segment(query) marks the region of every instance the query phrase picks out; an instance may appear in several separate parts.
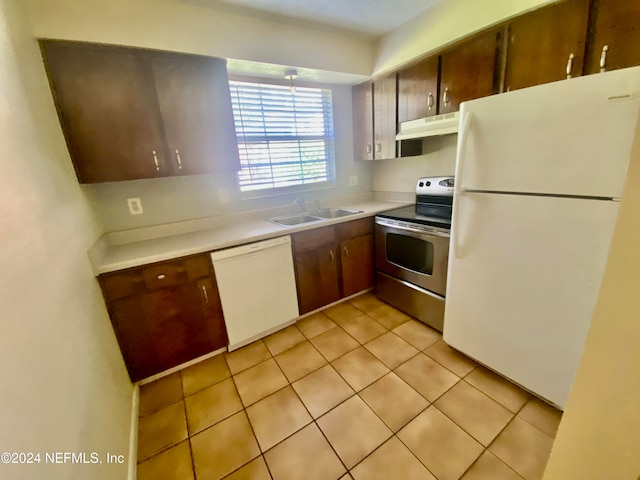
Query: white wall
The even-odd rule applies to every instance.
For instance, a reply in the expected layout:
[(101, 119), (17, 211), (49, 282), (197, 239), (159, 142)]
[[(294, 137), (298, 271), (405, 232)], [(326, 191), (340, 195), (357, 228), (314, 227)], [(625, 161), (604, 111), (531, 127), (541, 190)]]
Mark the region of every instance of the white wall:
[(28, 0), (36, 37), (40, 37), (87, 41), (153, 48), (269, 63), (364, 75), (369, 75), (372, 69), (373, 49), (369, 41), (352, 36), (279, 23), (274, 21), (243, 16), (202, 6), (207, 3), (172, 0)]
[(640, 304), (637, 297), (640, 290), (640, 159), (640, 133), (639, 129), (627, 178), (607, 265), (584, 352), (543, 479), (548, 480), (578, 479), (583, 480), (637, 480), (640, 476)]
[(433, 137), (423, 140), (423, 155), (396, 159), (382, 160), (373, 162), (373, 190), (379, 192), (402, 192), (415, 193), (416, 182), (418, 178), (425, 176), (443, 176), (454, 175), (455, 169), (457, 134), (438, 137)]
[[(299, 194), (291, 194), (245, 200), (241, 200), (235, 173), (230, 174), (204, 175), (88, 185), (83, 187), (95, 200), (96, 210), (106, 232), (115, 231), (250, 210), (254, 210), (291, 204)], [(347, 86), (333, 86), (336, 174), (336, 184), (334, 188), (307, 192), (308, 205), (313, 207), (313, 200), (326, 201), (330, 198), (371, 191), (372, 185), (372, 175), (370, 162), (353, 161), (353, 133), (351, 99), (351, 88)], [(129, 214), (126, 199), (130, 197), (140, 197), (143, 205), (144, 214), (135, 216)], [(219, 189), (223, 189), (229, 193), (231, 202), (221, 203), (218, 196)], [(358, 186), (349, 186), (349, 178), (352, 174), (358, 177)]]
[(377, 75), (400, 66), (454, 41), (511, 17), (551, 2), (550, 0), (442, 0), (425, 12), (380, 38), (376, 49), (373, 74)]
[[(128, 456), (129, 429), (132, 389), (96, 281), (91, 272), (86, 252), (99, 233), (87, 201), (76, 182), (60, 130), (36, 43), (25, 24), (18, 0), (0, 0), (0, 165), (0, 386), (0, 452), (38, 452), (42, 453), (56, 451), (114, 453)], [(0, 465), (0, 477), (22, 480), (88, 478), (109, 480), (126, 477), (126, 465), (107, 466), (41, 465)]]

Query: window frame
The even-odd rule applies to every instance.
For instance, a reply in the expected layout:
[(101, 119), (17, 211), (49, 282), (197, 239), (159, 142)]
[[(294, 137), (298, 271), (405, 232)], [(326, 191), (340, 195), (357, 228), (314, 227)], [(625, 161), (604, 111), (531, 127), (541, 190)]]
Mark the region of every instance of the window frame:
[[(280, 187), (273, 187), (261, 189), (241, 191), (239, 170), (235, 175), (237, 189), (241, 199), (245, 200), (257, 198), (279, 196), (301, 192), (302, 193), (320, 190), (334, 189), (337, 187), (336, 148), (334, 94), (333, 84), (329, 84), (294, 80), (295, 87), (302, 87), (315, 88), (328, 90), (332, 93), (330, 102), (331, 112), (332, 138), (331, 147), (333, 151), (330, 157), (333, 163), (330, 167), (330, 179), (326, 181)], [(290, 87), (289, 81), (272, 78), (240, 75), (234, 75), (230, 74), (228, 78), (229, 82), (236, 81)], [(234, 97), (232, 91), (230, 96)], [(240, 143), (238, 145), (240, 149)]]

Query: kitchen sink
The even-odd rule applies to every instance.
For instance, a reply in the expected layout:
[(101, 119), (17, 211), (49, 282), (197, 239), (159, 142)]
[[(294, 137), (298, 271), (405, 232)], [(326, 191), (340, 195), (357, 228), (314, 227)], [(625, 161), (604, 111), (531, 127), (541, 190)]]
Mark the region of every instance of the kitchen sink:
[(359, 213), (362, 211), (357, 210), (353, 210), (337, 208), (335, 209), (326, 209), (317, 211), (312, 213), (312, 215), (325, 219), (329, 219), (338, 218)]
[(359, 210), (353, 210), (338, 208), (334, 209), (325, 209), (310, 213), (302, 213), (270, 218), (269, 221), (278, 225), (287, 227), (330, 219), (340, 218), (346, 216), (353, 215), (362, 212)]
[(307, 214), (301, 214), (296, 214), (268, 219), (272, 222), (284, 226), (293, 226), (306, 223), (318, 221), (322, 220), (321, 218)]

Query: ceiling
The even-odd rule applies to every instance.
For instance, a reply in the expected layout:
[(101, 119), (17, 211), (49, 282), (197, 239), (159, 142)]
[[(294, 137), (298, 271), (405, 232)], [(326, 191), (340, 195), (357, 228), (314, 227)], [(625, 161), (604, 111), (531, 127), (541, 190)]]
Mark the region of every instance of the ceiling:
[(284, 21), (288, 23), (340, 31), (354, 35), (373, 38), (384, 34), (398, 27), (442, 0), (185, 0), (189, 3), (197, 3), (198, 5), (245, 15)]

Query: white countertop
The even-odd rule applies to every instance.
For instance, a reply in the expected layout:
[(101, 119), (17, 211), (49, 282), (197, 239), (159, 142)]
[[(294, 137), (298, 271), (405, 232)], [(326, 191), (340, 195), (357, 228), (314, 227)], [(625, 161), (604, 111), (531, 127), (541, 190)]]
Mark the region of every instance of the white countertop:
[[(150, 234), (137, 231), (134, 235), (123, 232), (103, 235), (90, 250), (89, 255), (93, 269), (96, 275), (194, 254), (222, 249), (243, 244), (286, 235), (297, 232), (372, 216), (379, 212), (397, 208), (410, 204), (406, 202), (396, 202), (380, 200), (352, 200), (339, 205), (337, 207), (362, 211), (359, 213), (339, 218), (307, 223), (290, 227), (281, 227), (266, 220), (279, 214), (267, 211), (249, 212), (235, 215), (221, 216), (199, 221), (201, 225), (208, 224), (206, 228), (174, 234), (165, 234), (180, 228), (169, 226), (163, 227), (164, 235), (156, 238), (147, 238), (135, 241), (127, 241), (127, 239), (141, 238)], [(162, 232), (157, 227), (155, 232)], [(191, 224), (190, 229), (196, 228)]]

